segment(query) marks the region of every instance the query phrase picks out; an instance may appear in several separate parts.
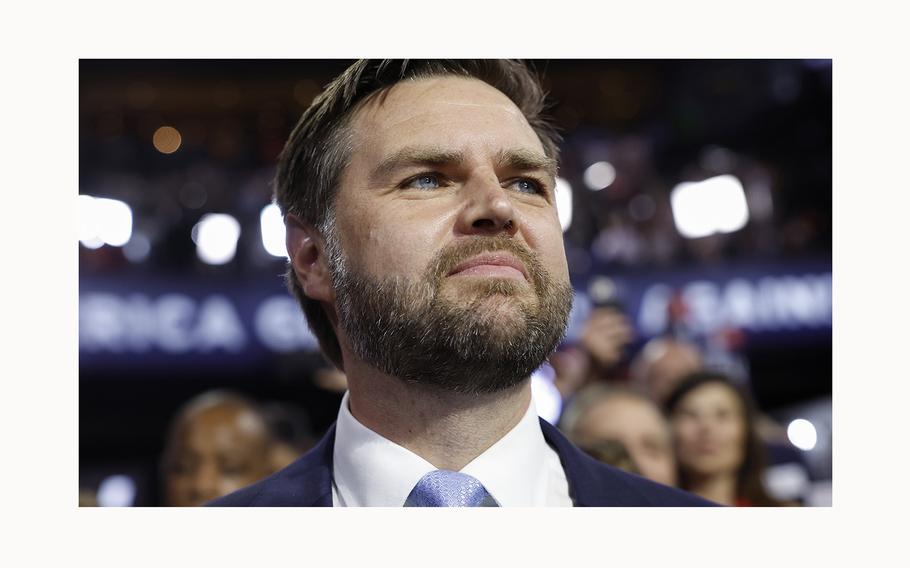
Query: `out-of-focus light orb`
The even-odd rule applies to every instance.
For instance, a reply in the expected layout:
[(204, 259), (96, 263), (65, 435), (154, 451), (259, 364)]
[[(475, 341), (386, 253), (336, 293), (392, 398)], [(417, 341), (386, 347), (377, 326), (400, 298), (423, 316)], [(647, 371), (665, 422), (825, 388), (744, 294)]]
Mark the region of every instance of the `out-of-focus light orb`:
[(671, 193), (671, 206), (675, 225), (681, 235), (688, 238), (699, 238), (718, 233), (728, 233), (736, 231), (745, 226), (749, 219), (749, 211), (742, 184), (739, 179), (732, 175), (722, 175), (698, 182), (683, 182), (674, 187)]
[(114, 199), (96, 198), (94, 204), (98, 226), (98, 236), (107, 244), (113, 246), (122, 246), (130, 240), (132, 229), (132, 211), (126, 203)]
[(97, 222), (95, 216), (94, 197), (84, 194), (80, 194), (77, 199), (77, 229), (79, 241), (85, 246), (94, 249), (98, 248), (104, 244), (97, 234)]
[(788, 426), (787, 431), (788, 437), (791, 443), (798, 448), (805, 451), (809, 451), (816, 447), (817, 439), (817, 431), (814, 425), (809, 421), (805, 419), (794, 419)]
[(545, 363), (531, 374), (531, 389), (533, 402), (539, 416), (549, 423), (554, 425), (558, 422), (562, 409), (562, 398), (560, 393), (554, 383), (555, 377), (555, 372), (551, 366)]
[(95, 236), (94, 229), (95, 222), (93, 217), (94, 213), (94, 197), (86, 194), (80, 194), (77, 198), (77, 212), (78, 234), (79, 240), (86, 240)]
[(128, 476), (119, 474), (106, 477), (100, 484), (97, 493), (97, 501), (99, 506), (104, 507), (127, 507), (133, 505), (137, 491), (135, 482)]
[(137, 263), (143, 262), (150, 255), (151, 244), (148, 238), (143, 234), (138, 232), (133, 234), (130, 240), (123, 248), (124, 255), (130, 262)]
[(616, 177), (616, 172), (614, 166), (608, 162), (604, 161), (599, 161), (589, 166), (584, 173), (584, 181), (587, 187), (594, 191), (598, 191), (604, 189), (612, 184)]
[(129, 241), (132, 233), (132, 211), (126, 203), (115, 199), (97, 198), (83, 194), (78, 197), (77, 204), (78, 226), (78, 236), (81, 243), (88, 248), (95, 249), (105, 244), (121, 247)]
[(158, 151), (164, 154), (171, 154), (177, 151), (181, 147), (182, 139), (180, 132), (176, 128), (169, 126), (162, 126), (156, 130), (153, 136), (153, 145)]
[(559, 220), (564, 233), (571, 225), (572, 219), (572, 188), (568, 181), (560, 177), (556, 177), (555, 198)]
[(87, 248), (92, 249), (96, 249), (100, 248), (105, 245), (104, 241), (97, 237), (92, 237), (88, 239), (80, 239), (80, 243)]
[(203, 216), (193, 229), (197, 251), (198, 258), (207, 264), (218, 265), (226, 264), (232, 260), (236, 253), (237, 244), (241, 231), (239, 222), (232, 215), (211, 213)]
[(263, 208), (260, 215), (260, 224), (263, 246), (268, 253), (273, 256), (287, 258), (285, 227), (279, 207), (276, 204), (272, 203)]
[(610, 301), (615, 298), (617, 291), (617, 287), (613, 280), (605, 276), (596, 276), (589, 281), (588, 288), (588, 293), (591, 299), (596, 303), (602, 303)]

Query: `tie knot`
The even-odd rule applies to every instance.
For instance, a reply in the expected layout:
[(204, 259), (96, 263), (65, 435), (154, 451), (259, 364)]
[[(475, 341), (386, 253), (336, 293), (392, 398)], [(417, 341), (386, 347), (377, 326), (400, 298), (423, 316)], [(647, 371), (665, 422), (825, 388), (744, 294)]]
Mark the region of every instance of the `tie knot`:
[(447, 470), (434, 470), (423, 476), (417, 483), (405, 502), (404, 507), (461, 507), (498, 506), (478, 479), (466, 474)]

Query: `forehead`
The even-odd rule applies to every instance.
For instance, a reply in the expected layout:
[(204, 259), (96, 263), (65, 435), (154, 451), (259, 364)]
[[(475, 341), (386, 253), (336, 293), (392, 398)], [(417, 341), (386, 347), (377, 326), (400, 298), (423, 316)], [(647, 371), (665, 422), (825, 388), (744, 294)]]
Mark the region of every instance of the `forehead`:
[(722, 384), (714, 383), (703, 385), (695, 389), (686, 395), (681, 402), (688, 405), (723, 407), (727, 408), (731, 407), (740, 408), (739, 398), (730, 387)]
[(589, 412), (588, 420), (599, 422), (605, 426), (614, 427), (624, 430), (648, 430), (663, 431), (663, 420), (658, 411), (645, 401), (630, 396), (616, 395), (600, 401)]
[(203, 446), (220, 447), (257, 439), (262, 437), (264, 433), (264, 426), (260, 418), (251, 410), (244, 408), (228, 406), (221, 406), (206, 409), (193, 413), (185, 419), (180, 429), (179, 442), (188, 446)]
[(487, 150), (493, 152), (506, 148), (523, 148), (543, 153), (543, 146), (519, 108), (504, 94), (490, 85), (477, 79), (452, 76), (442, 76), (407, 80), (396, 84), (379, 95), (370, 99), (355, 113), (352, 121), (354, 157), (376, 157), (379, 152), (385, 153), (407, 145), (422, 145), (445, 146), (453, 150)]

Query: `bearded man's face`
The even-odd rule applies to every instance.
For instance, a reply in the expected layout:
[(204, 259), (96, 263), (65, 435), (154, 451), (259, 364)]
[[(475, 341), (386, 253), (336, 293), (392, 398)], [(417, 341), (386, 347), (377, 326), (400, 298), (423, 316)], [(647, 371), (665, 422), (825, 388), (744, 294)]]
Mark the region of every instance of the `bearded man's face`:
[(519, 109), (504, 94), (479, 80), (446, 76), (402, 82), (357, 110), (351, 121), (353, 147), (336, 196), (333, 230), (326, 240), (334, 289), (339, 328), (357, 357), (391, 375), (460, 392), (491, 392), (518, 384), (540, 365), (562, 338), (573, 298), (555, 203), (555, 166)]

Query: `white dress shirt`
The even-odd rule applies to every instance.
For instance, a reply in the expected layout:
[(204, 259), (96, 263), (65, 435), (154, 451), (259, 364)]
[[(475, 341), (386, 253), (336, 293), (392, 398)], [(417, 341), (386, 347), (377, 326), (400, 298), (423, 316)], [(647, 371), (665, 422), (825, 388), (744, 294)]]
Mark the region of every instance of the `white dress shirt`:
[[(413, 452), (385, 438), (361, 424), (349, 411), (347, 391), (342, 400), (336, 425), (333, 459), (333, 505), (337, 507), (366, 506), (401, 507), (417, 482), (427, 473), (437, 468)], [(572, 506), (566, 476), (557, 454), (544, 439), (532, 399), (524, 416), (515, 427), (460, 471), (479, 480), (494, 499), (502, 506)]]

